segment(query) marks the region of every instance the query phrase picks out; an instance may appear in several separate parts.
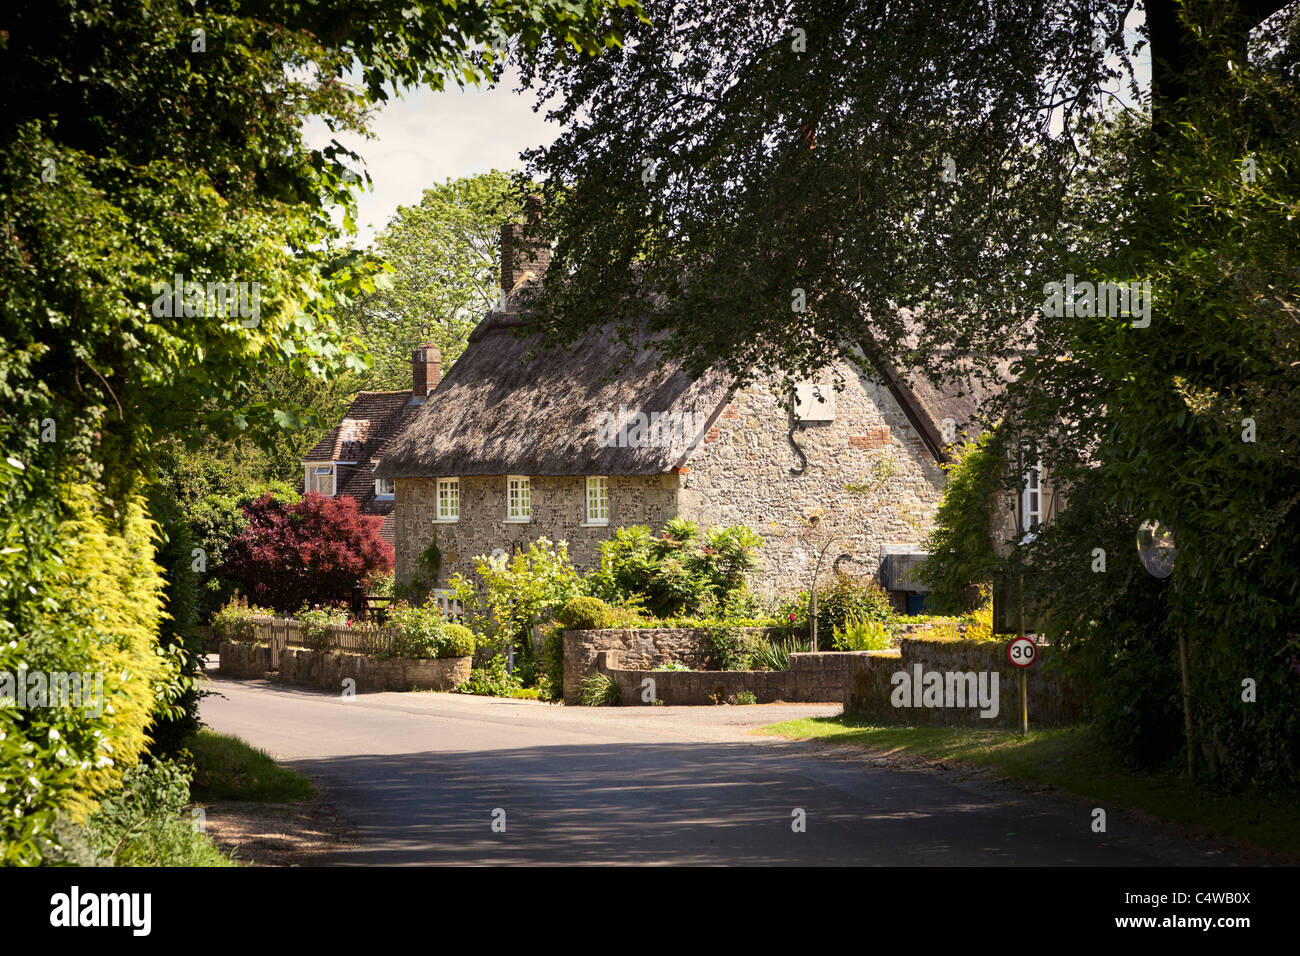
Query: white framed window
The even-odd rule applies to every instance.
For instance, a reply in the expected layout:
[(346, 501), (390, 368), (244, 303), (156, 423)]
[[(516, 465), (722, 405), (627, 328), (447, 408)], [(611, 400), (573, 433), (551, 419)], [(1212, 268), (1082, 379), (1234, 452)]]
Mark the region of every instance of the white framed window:
[(530, 479), (525, 476), (507, 476), (507, 508), (506, 521), (515, 522), (527, 522), (531, 520), (531, 510)]
[(604, 476), (588, 476), (586, 480), (586, 525), (607, 525), (609, 520), (609, 503), (608, 478)]
[(308, 492), (315, 492), (325, 496), (334, 496), (335, 492), (336, 472), (335, 466), (331, 464), (308, 467), (307, 488)]
[(1041, 461), (1034, 460), (1027, 468), (1024, 474), (1024, 482), (1021, 495), (1021, 528), (1029, 535), (1042, 520), (1042, 468)]
[(385, 499), (392, 499), (395, 495), (395, 480), (390, 478), (376, 478), (374, 484), (376, 498)]
[(437, 479), (437, 520), (449, 522), (458, 521), (460, 513), (459, 500), (459, 478)]

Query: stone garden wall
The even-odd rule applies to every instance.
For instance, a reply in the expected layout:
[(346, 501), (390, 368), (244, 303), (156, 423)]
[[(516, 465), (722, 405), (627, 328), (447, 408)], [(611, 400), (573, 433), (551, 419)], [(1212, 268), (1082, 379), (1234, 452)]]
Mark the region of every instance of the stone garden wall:
[[(563, 636), (564, 662), (564, 700), (566, 704), (577, 704), (583, 680), (596, 671), (596, 657), (601, 650), (621, 650), (620, 667), (647, 669), (677, 661), (697, 671), (709, 663), (709, 648), (707, 631), (701, 628), (685, 629), (666, 629), (613, 629), (564, 631)], [(767, 634), (778, 629), (756, 628), (742, 628), (745, 633)]]
[[(1006, 657), (1007, 642), (943, 641), (903, 639), (897, 652), (868, 652), (855, 658), (844, 701), (846, 711), (861, 713), (892, 722), (928, 725), (964, 725), (1019, 726), (1020, 714), (1019, 671)], [(1040, 644), (1037, 661), (1027, 670), (1029, 727), (1058, 726), (1078, 721), (1083, 713), (1086, 689), (1060, 671), (1057, 648)], [(919, 706), (915, 693), (895, 695), (902, 681), (895, 683), (895, 674), (908, 674), (908, 690), (919, 681), (925, 687), (924, 674), (936, 672), (945, 675), (945, 692), (948, 674), (985, 674), (986, 687), (991, 691), (993, 673), (998, 676), (998, 711), (995, 717), (981, 717), (979, 706), (949, 706), (946, 694), (943, 706)], [(894, 706), (901, 695), (914, 706)], [(954, 693), (952, 703), (960, 701)]]
[[(272, 679), (282, 683), (311, 686), (333, 691), (342, 691), (344, 679), (354, 680), (356, 692), (424, 690), (450, 690), (470, 677), (472, 657), (415, 660), (399, 658), (383, 660), (359, 654), (334, 651), (321, 651), (287, 646), (279, 651), (279, 671), (271, 674)], [(262, 678), (268, 676), (270, 652), (267, 646), (226, 642), (220, 648), (220, 673), (243, 678)]]
[[(597, 653), (594, 668), (617, 680), (623, 705), (646, 705), (657, 699), (668, 705), (702, 705), (728, 702), (743, 690), (752, 693), (758, 703), (789, 702), (841, 702), (850, 674), (857, 668), (856, 658), (865, 656), (870, 652), (791, 653), (789, 671), (661, 671), (640, 667), (627, 668), (630, 653), (617, 650), (604, 650)], [(650, 688), (645, 680), (653, 680), (653, 696), (647, 693)]]
[(261, 679), (266, 677), (271, 666), (269, 646), (261, 644), (221, 642), (218, 648), (220, 659), (219, 672), (227, 676), (246, 679)]

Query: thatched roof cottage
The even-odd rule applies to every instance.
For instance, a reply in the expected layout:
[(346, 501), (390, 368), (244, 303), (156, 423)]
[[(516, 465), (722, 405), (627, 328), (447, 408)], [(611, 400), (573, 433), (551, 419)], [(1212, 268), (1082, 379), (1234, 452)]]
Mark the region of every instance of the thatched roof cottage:
[[(913, 551), (927, 532), (943, 485), (944, 431), (964, 426), (975, 410), (974, 398), (922, 384), (910, 387), (885, 370), (839, 369), (848, 387), (835, 393), (829, 377), (800, 385), (794, 410), (774, 379), (736, 389), (720, 369), (694, 379), (643, 339), (630, 359), (608, 328), (591, 332), (570, 348), (533, 351), (539, 343), (527, 333), (527, 317), (511, 305), (523, 286), (545, 270), (546, 250), (520, 250), (514, 226), (502, 230), (502, 281), (504, 310), (489, 313), (471, 334), (467, 347), (433, 392), (382, 450), (375, 476), (395, 482), (396, 577), (406, 583), (416, 574), (418, 558), (435, 538), (441, 555), (438, 584), (457, 571), (472, 573), (474, 556), (516, 549), (541, 536), (568, 542), (574, 564), (587, 569), (599, 564), (598, 544), (617, 527), (643, 523), (657, 529), (675, 515), (708, 525), (745, 523), (766, 539), (755, 584), (763, 589), (807, 587), (813, 559), (799, 533), (799, 519), (814, 508), (834, 509), (851, 499), (844, 485), (858, 480), (887, 452), (896, 465), (875, 511), (853, 533), (852, 559), (875, 571), (883, 550)], [(519, 268), (525, 252), (539, 260), (532, 273)]]

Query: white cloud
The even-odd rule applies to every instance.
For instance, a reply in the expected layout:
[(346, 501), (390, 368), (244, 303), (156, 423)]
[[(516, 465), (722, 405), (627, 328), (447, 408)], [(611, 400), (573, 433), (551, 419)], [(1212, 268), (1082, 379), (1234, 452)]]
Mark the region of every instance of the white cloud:
[(358, 244), (366, 244), (383, 228), (399, 206), (417, 204), (426, 188), (441, 181), (499, 169), (505, 171), (521, 168), (520, 151), (554, 141), (560, 127), (544, 120), (544, 111), (532, 111), (536, 98), (532, 91), (516, 92), (517, 74), (509, 73), (497, 87), (462, 90), (453, 86), (442, 92), (423, 87), (408, 91), (402, 99), (392, 98), (372, 120), (373, 140), (353, 135), (332, 136), (322, 123), (314, 122), (305, 127), (305, 139), (311, 148), (322, 148), (333, 138), (362, 156), (374, 183), (373, 189), (358, 196)]

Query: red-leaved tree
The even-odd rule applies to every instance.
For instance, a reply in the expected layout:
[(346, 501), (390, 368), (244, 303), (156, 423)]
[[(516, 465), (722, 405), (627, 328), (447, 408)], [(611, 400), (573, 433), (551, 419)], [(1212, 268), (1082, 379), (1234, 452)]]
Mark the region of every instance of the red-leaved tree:
[(287, 504), (268, 494), (244, 507), (249, 523), (229, 545), (223, 570), (255, 604), (269, 606), (284, 613), (294, 613), (304, 604), (347, 602), (355, 582), (373, 572), (392, 569), (395, 551), (379, 536), (383, 518), (361, 514), (355, 500), (347, 496), (329, 497), (310, 492), (295, 504)]

